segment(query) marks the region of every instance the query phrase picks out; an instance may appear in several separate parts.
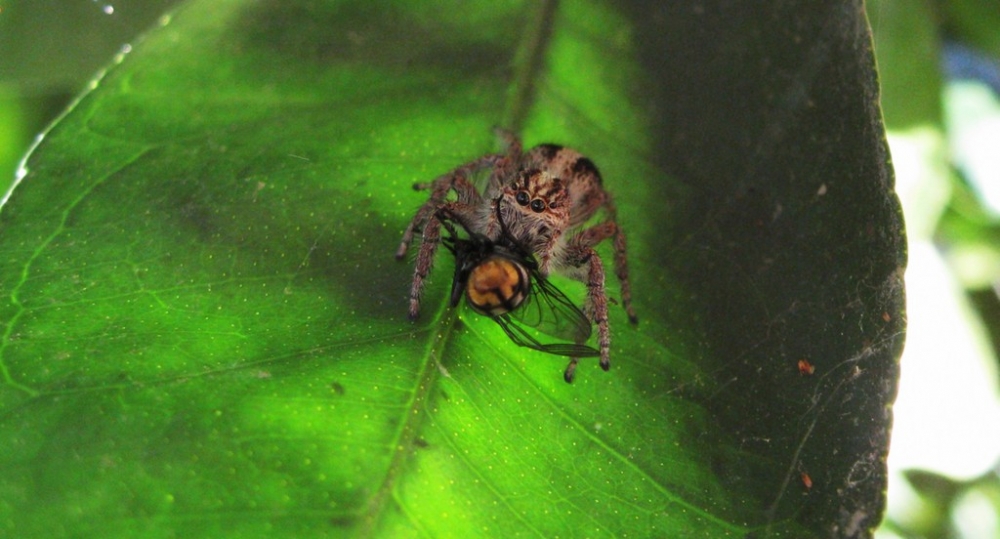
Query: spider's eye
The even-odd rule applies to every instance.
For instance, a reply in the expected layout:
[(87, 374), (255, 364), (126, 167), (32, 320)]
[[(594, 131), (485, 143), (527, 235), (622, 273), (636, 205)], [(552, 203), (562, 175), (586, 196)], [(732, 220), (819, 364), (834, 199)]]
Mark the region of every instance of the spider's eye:
[(541, 213), (545, 210), (546, 206), (545, 202), (540, 199), (535, 199), (531, 201), (530, 207), (533, 211), (537, 213)]
[(518, 203), (523, 206), (527, 205), (529, 201), (529, 194), (525, 191), (518, 191), (515, 198)]

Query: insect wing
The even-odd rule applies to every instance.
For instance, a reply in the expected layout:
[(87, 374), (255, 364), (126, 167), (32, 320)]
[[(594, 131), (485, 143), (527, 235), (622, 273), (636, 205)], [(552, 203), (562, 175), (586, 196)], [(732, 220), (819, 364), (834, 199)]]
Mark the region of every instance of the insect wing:
[(591, 323), (584, 314), (565, 294), (536, 272), (532, 272), (532, 290), (520, 307), (509, 313), (512, 320), (524, 326), (534, 328), (543, 333), (575, 343), (584, 343), (590, 338), (592, 330)]
[(559, 343), (543, 343), (533, 336), (531, 332), (514, 319), (508, 313), (493, 318), (515, 344), (550, 354), (579, 358), (584, 357), (600, 357), (600, 352), (592, 347), (581, 344)]

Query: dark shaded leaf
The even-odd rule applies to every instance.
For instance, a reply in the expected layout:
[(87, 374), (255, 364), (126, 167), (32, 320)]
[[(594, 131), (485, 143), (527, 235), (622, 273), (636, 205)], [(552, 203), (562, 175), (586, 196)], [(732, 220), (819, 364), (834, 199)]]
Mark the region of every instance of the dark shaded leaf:
[[(385, 6), (359, 2), (251, 2), (194, 1), (146, 39), (53, 129), (28, 163), (30, 172), (0, 212), (0, 364), (5, 383), (0, 394), (0, 529), (17, 536), (491, 536), (864, 536), (881, 514), (887, 432), (902, 330), (902, 230), (882, 135), (868, 32), (859, 3), (664, 6), (567, 3), (540, 9), (524, 4)], [(411, 267), (391, 259), (401, 232), (423, 197), (408, 187), (495, 148), (489, 128), (498, 122), (520, 128), (528, 144), (551, 141), (574, 146), (598, 162), (627, 228), (640, 327), (630, 327), (621, 308), (612, 309), (613, 370), (604, 374), (594, 361), (581, 363), (573, 386), (562, 382), (563, 361), (515, 345), (487, 318), (445, 309), (451, 264), (442, 254), (418, 324), (405, 319)], [(810, 377), (798, 373), (802, 357), (817, 367)], [(570, 296), (582, 298), (581, 288), (560, 282)]]

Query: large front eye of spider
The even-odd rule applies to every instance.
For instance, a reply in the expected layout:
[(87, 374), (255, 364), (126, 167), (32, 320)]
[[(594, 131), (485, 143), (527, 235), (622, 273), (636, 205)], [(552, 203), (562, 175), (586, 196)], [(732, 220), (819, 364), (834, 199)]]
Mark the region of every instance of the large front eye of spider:
[(522, 190), (517, 192), (515, 196), (515, 200), (522, 206), (526, 206), (529, 202), (530, 197), (527, 192)]
[(544, 201), (540, 199), (535, 199), (530, 202), (530, 207), (534, 212), (539, 213), (543, 212), (547, 206)]

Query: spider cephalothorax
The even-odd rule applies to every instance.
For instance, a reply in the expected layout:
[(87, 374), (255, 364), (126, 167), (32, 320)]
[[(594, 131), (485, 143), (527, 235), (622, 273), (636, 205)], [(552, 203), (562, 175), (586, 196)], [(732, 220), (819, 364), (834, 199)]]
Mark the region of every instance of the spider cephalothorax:
[[(422, 242), (417, 256), (411, 289), (409, 315), (414, 319), (419, 315), (421, 290), (432, 265), (434, 253), (440, 240), (441, 214), (457, 222), (470, 233), (502, 248), (514, 246), (526, 249), (536, 258), (538, 277), (543, 279), (553, 272), (585, 282), (588, 291), (584, 311), (591, 322), (597, 325), (601, 366), (606, 370), (610, 364), (610, 335), (607, 317), (608, 301), (604, 286), (605, 274), (603, 262), (593, 247), (610, 237), (614, 250), (614, 266), (621, 285), (621, 302), (633, 323), (637, 320), (632, 307), (627, 267), (625, 237), (616, 220), (616, 211), (609, 194), (603, 188), (600, 173), (592, 161), (574, 150), (553, 144), (543, 144), (523, 153), (520, 140), (510, 132), (500, 131), (506, 151), (484, 156), (463, 165), (429, 183), (415, 184), (417, 190), (430, 189), (430, 199), (419, 209), (404, 233), (395, 257), (403, 258), (416, 231), (421, 230)], [(479, 171), (490, 171), (484, 187), (478, 188), (471, 180)], [(602, 209), (605, 219), (592, 226), (585, 226)], [(450, 201), (447, 196), (453, 190), (456, 196)], [(567, 369), (567, 379), (571, 378), (573, 369)]]
[[(498, 208), (504, 220), (507, 224), (508, 232), (514, 240), (529, 247), (533, 253), (550, 253), (552, 247), (568, 226), (570, 215), (570, 204), (564, 182), (546, 170), (530, 169), (518, 173), (517, 178), (512, 184), (503, 186), (499, 197), (493, 201), (495, 214)], [(546, 261), (542, 261), (543, 273), (547, 273)], [(488, 223), (495, 226), (495, 220)]]

